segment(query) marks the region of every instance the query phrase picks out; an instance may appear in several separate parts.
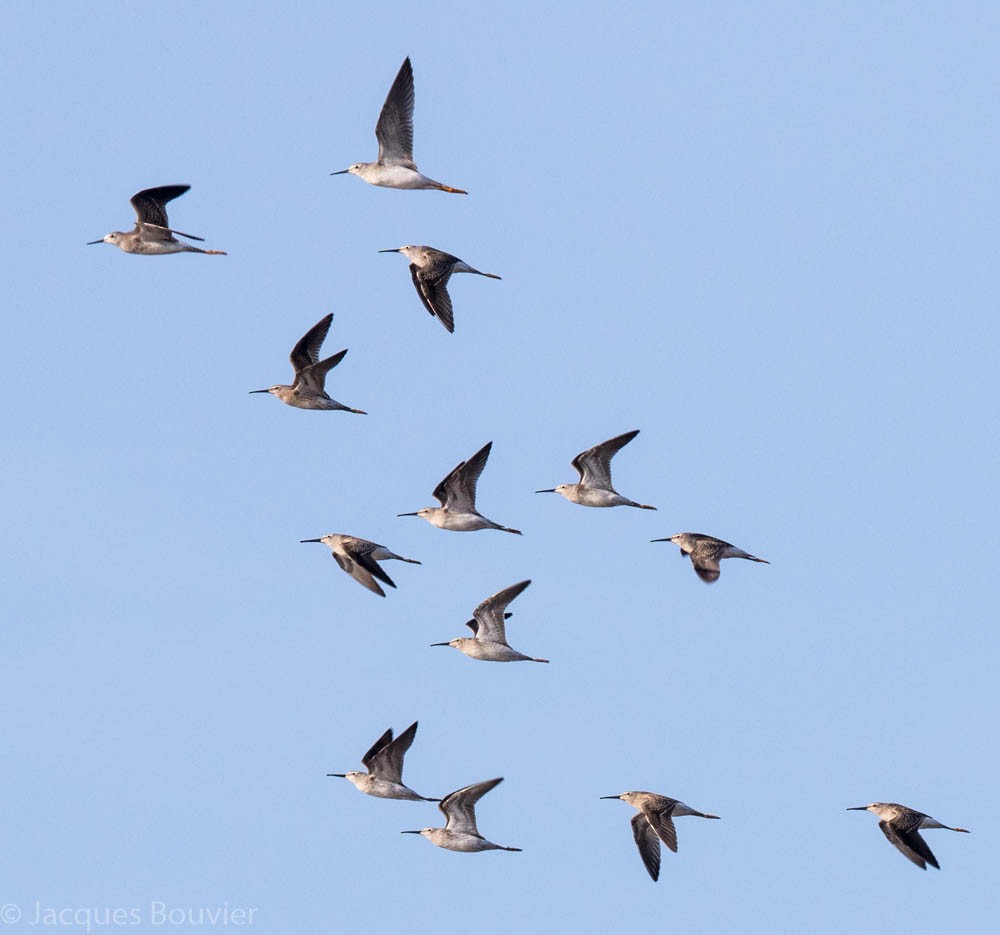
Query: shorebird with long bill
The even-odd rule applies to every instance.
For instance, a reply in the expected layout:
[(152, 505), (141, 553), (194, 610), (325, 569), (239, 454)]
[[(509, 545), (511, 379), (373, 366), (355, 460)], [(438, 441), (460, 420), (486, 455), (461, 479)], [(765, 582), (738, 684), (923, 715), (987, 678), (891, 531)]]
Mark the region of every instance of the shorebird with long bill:
[(472, 531), (484, 529), (493, 529), (521, 535), (519, 530), (502, 526), (483, 516), (476, 508), (476, 489), (478, 481), (490, 454), (493, 442), (489, 442), (466, 461), (461, 461), (434, 489), (433, 496), (441, 503), (441, 507), (427, 507), (414, 512), (401, 513), (396, 516), (419, 516), (438, 528), (455, 531)]
[(326, 375), (342, 361), (347, 352), (347, 348), (323, 360), (319, 358), (320, 349), (328, 333), (333, 317), (331, 312), (318, 322), (303, 335), (292, 349), (290, 356), (294, 374), (293, 385), (275, 385), (265, 389), (255, 390), (249, 393), (269, 393), (288, 405), (296, 408), (312, 410), (337, 410), (360, 414), (367, 414), (361, 410), (349, 407), (335, 400), (325, 392)]
[(408, 56), (400, 68), (386, 98), (379, 116), (375, 131), (379, 146), (376, 162), (354, 164), (331, 175), (352, 174), (373, 185), (398, 189), (434, 189), (452, 193), (467, 194), (464, 190), (445, 185), (425, 176), (418, 170), (413, 157), (413, 125), (414, 95), (413, 70)]
[(300, 543), (321, 543), (327, 545), (340, 568), (366, 588), (380, 596), (385, 597), (385, 593), (375, 579), (395, 588), (395, 584), (378, 564), (378, 561), (391, 560), (399, 560), (407, 563), (422, 564), (417, 560), (403, 557), (392, 552), (382, 545), (358, 537), (341, 534), (329, 534), (318, 538), (300, 540)]
[(203, 249), (177, 240), (174, 235), (203, 242), (204, 238), (184, 233), (170, 227), (165, 205), (190, 190), (190, 185), (166, 185), (143, 190), (132, 196), (130, 203), (135, 211), (137, 219), (133, 230), (128, 232), (113, 231), (87, 245), (106, 243), (117, 246), (124, 252), (141, 255), (159, 255), (183, 252), (192, 252), (211, 255), (226, 255), (224, 251)]
[(660, 840), (675, 854), (678, 848), (673, 818), (692, 815), (708, 819), (719, 819), (720, 816), (700, 812), (675, 799), (654, 793), (641, 791), (632, 791), (616, 795), (600, 797), (604, 799), (619, 799), (639, 810), (630, 821), (636, 845), (648, 873), (654, 881), (658, 880), (661, 859)]
[(479, 852), (489, 850), (520, 852), (520, 848), (499, 845), (485, 839), (478, 831), (475, 812), (475, 806), (479, 799), (503, 781), (503, 777), (468, 785), (449, 794), (439, 804), (439, 808), (446, 817), (446, 826), (442, 828), (426, 828), (419, 830), (400, 832), (420, 835), (438, 847), (461, 852)]
[(926, 870), (928, 864), (940, 870), (939, 863), (927, 844), (918, 832), (923, 829), (944, 829), (964, 833), (969, 833), (968, 829), (948, 826), (923, 813), (899, 804), (876, 802), (865, 806), (851, 807), (846, 810), (864, 810), (872, 813), (879, 818), (879, 827), (890, 844), (897, 848), (905, 857), (921, 869)]
[(344, 774), (327, 773), (328, 777), (345, 778), (364, 794), (376, 797), (405, 800), (440, 801), (440, 799), (421, 796), (402, 783), (403, 757), (411, 746), (416, 734), (418, 722), (414, 722), (394, 740), (392, 728), (387, 729), (361, 759), (367, 772), (349, 771)]
[(654, 506), (638, 503), (619, 494), (612, 486), (610, 463), (615, 454), (639, 434), (639, 430), (633, 430), (596, 445), (578, 454), (571, 463), (579, 475), (579, 482), (574, 484), (562, 484), (554, 488), (537, 490), (536, 493), (547, 492), (556, 492), (571, 502), (588, 507), (613, 507), (622, 505), (647, 510), (656, 510)]

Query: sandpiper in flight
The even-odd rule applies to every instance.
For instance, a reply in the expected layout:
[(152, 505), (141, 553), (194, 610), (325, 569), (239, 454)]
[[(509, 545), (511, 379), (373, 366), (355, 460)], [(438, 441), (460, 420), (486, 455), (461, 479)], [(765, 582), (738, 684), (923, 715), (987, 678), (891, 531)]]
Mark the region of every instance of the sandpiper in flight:
[(661, 839), (673, 853), (678, 850), (673, 818), (690, 815), (716, 820), (720, 817), (695, 810), (678, 800), (651, 792), (633, 791), (614, 796), (606, 796), (601, 799), (619, 799), (640, 810), (631, 820), (633, 835), (641, 857), (649, 874), (654, 881), (658, 880), (660, 865), (660, 843)]
[(722, 540), (704, 534), (684, 532), (669, 537), (651, 540), (653, 542), (672, 542), (680, 547), (681, 554), (690, 556), (694, 571), (705, 583), (713, 583), (721, 576), (720, 561), (727, 558), (741, 558), (760, 563), (770, 563), (769, 561), (750, 554)]
[(453, 193), (468, 194), (463, 190), (451, 187), (426, 177), (418, 170), (413, 158), (413, 120), (414, 98), (413, 74), (409, 56), (404, 61), (391, 87), (379, 116), (375, 131), (379, 146), (378, 159), (372, 163), (358, 163), (331, 175), (353, 174), (372, 185), (400, 189), (434, 189)]
[(489, 442), (467, 461), (460, 462), (435, 488), (433, 495), (442, 505), (438, 507), (429, 507), (413, 512), (397, 514), (397, 516), (419, 516), (438, 528), (456, 531), (471, 531), (483, 529), (494, 529), (521, 535), (521, 531), (500, 525), (482, 516), (475, 508), (476, 486), (491, 451), (492, 442)]
[(505, 619), (511, 615), (504, 612), (510, 602), (526, 589), (531, 582), (526, 580), (509, 587), (482, 601), (474, 610), (474, 618), (466, 623), (475, 636), (457, 638), (447, 642), (430, 644), (434, 646), (452, 646), (471, 658), (489, 661), (505, 662), (516, 661), (531, 661), (546, 663), (550, 660), (527, 656), (511, 648), (506, 639)]
[(350, 771), (344, 774), (327, 774), (327, 776), (347, 779), (360, 791), (370, 796), (406, 800), (437, 801), (441, 799), (423, 797), (402, 783), (403, 757), (412, 744), (417, 730), (417, 722), (415, 722), (394, 740), (392, 728), (387, 729), (362, 758), (362, 763), (368, 772)]
[(622, 505), (655, 511), (656, 507), (638, 503), (620, 495), (612, 487), (610, 463), (615, 454), (638, 434), (640, 430), (633, 430), (601, 443), (577, 455), (571, 463), (580, 475), (580, 483), (559, 485), (555, 488), (539, 490), (535, 492), (557, 492), (571, 502), (590, 507), (612, 507)]
[(484, 795), (502, 782), (504, 778), (501, 777), (470, 785), (449, 794), (440, 802), (439, 807), (447, 819), (445, 828), (426, 828), (419, 830), (400, 832), (421, 835), (439, 847), (460, 852), (478, 852), (488, 850), (499, 850), (519, 852), (520, 848), (502, 846), (488, 841), (478, 832), (475, 813), (475, 804)]
[(433, 316), (437, 317), (450, 333), (454, 333), (454, 322), (451, 298), (447, 290), (448, 281), (453, 273), (471, 273), (499, 280), (500, 276), (475, 269), (457, 257), (432, 247), (409, 245), (400, 248), (380, 250), (380, 253), (396, 252), (405, 256), (410, 262), (409, 268), (416, 291), (427, 311)]
[(343, 534), (329, 534), (319, 538), (300, 540), (301, 543), (313, 542), (322, 543), (331, 548), (333, 557), (341, 568), (364, 587), (377, 594), (384, 597), (385, 593), (375, 579), (395, 588), (395, 584), (376, 562), (393, 559), (415, 564), (422, 564), (417, 560), (403, 557), (392, 552), (385, 547), (365, 539)]
[(347, 352), (346, 348), (323, 360), (319, 360), (319, 352), (329, 330), (333, 317), (331, 312), (313, 326), (295, 345), (290, 355), (294, 376), (293, 385), (276, 385), (266, 389), (250, 391), (250, 393), (270, 393), (288, 405), (301, 409), (322, 410), (341, 410), (359, 414), (367, 414), (361, 410), (348, 407), (331, 398), (324, 389), (327, 373), (339, 364)]
[(111, 232), (99, 240), (88, 242), (88, 245), (107, 243), (117, 246), (124, 252), (143, 255), (153, 255), (192, 252), (214, 255), (226, 255), (224, 251), (203, 249), (175, 240), (174, 233), (193, 240), (204, 241), (201, 237), (170, 229), (165, 204), (190, 190), (190, 185), (169, 185), (142, 190), (131, 197), (130, 202), (137, 215), (135, 227), (129, 232)]
[(846, 810), (865, 810), (873, 813), (880, 819), (879, 826), (888, 841), (893, 845), (909, 860), (925, 871), (928, 863), (940, 870), (937, 859), (919, 833), (919, 829), (929, 829), (940, 828), (969, 834), (968, 829), (947, 826), (923, 813), (895, 803), (879, 803), (857, 807), (852, 807)]

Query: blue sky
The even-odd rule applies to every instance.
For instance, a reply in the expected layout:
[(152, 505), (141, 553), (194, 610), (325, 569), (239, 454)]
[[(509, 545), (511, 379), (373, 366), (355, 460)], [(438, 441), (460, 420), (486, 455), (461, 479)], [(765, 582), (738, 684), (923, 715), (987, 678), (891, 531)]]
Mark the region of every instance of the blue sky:
[[(11, 931), (30, 931), (35, 908), (138, 908), (254, 907), (256, 932), (354, 931), (371, 924), (406, 932), (530, 932), (665, 929), (696, 933), (993, 932), (996, 922), (997, 648), (992, 541), (996, 525), (997, 11), (984, 4), (716, 4), (413, 6), (215, 4), (10, 7), (3, 75), (6, 292), (3, 677), (5, 842), (0, 900), (23, 912)], [(433, 805), (370, 799), (324, 773), (354, 769), (375, 737), (420, 720), (404, 778), (427, 796), (505, 775), (478, 809), (483, 833), (524, 853), (452, 854), (398, 832), (439, 823)], [(375, 156), (374, 120), (405, 55), (416, 72), (415, 156), (423, 172), (471, 194), (388, 191), (328, 173)], [(169, 217), (229, 256), (136, 257), (86, 242), (133, 223), (128, 198), (142, 187), (190, 183)], [(335, 315), (325, 351), (351, 350), (329, 379), (331, 395), (370, 414), (301, 412), (246, 391), (288, 380), (292, 344), (328, 311)], [(526, 534), (450, 533), (395, 514), (426, 506), (444, 474), (490, 439), (495, 446), (479, 487), (483, 513)], [(660, 883), (648, 880), (630, 837), (630, 808), (597, 798), (631, 789), (657, 790), (724, 819), (678, 821), (680, 854), (665, 853)], [(552, 665), (489, 665), (428, 644), (456, 637), (480, 599), (526, 577), (533, 582), (512, 608), (511, 643)], [(533, 490), (576, 480), (568, 462), (583, 448), (635, 427), (642, 432), (615, 460), (616, 487), (659, 512), (584, 509)], [(377, 250), (430, 243), (504, 279), (453, 279), (454, 336), (423, 311), (401, 258)], [(877, 800), (901, 801), (974, 834), (927, 833), (943, 869), (922, 874), (885, 843), (872, 816), (843, 810)], [(399, 588), (380, 600), (342, 574), (324, 549), (297, 541), (334, 531), (362, 535), (424, 563), (387, 566)], [(705, 587), (662, 537), (687, 529), (718, 535), (773, 563), (726, 562), (717, 584)]]

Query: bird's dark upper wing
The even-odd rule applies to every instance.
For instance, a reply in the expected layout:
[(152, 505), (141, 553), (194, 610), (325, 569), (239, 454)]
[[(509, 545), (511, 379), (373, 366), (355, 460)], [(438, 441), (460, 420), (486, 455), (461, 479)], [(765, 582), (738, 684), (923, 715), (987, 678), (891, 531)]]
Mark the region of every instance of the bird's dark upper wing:
[(464, 463), (454, 484), (456, 492), (461, 492), (474, 509), (478, 480), (487, 462), (491, 451), (492, 442), (491, 440)]
[(300, 338), (291, 351), (290, 360), (296, 374), (319, 361), (320, 349), (327, 335), (332, 322), (333, 314), (330, 313), (314, 325)]
[(408, 56), (404, 61), (389, 91), (378, 119), (375, 132), (379, 144), (378, 163), (400, 165), (415, 169), (413, 161), (413, 125), (414, 91), (412, 67)]
[(654, 881), (658, 880), (661, 858), (660, 845), (657, 833), (651, 826), (644, 813), (638, 812), (631, 820), (633, 835), (642, 860), (649, 874)]
[(676, 853), (678, 849), (676, 831), (670, 814), (664, 810), (646, 813), (650, 824), (654, 829), (659, 837), (667, 846), (672, 852)]
[(908, 859), (922, 869), (926, 869), (926, 862), (930, 864), (940, 870), (937, 860), (924, 840), (917, 831), (905, 831), (893, 826), (890, 822), (880, 821), (879, 825), (888, 840)]
[(150, 224), (165, 228), (169, 227), (165, 204), (183, 194), (189, 190), (190, 185), (169, 185), (143, 190), (133, 195), (130, 202), (136, 213), (138, 221), (145, 224)]
[(401, 782), (404, 755), (412, 745), (417, 729), (417, 722), (414, 722), (394, 740), (379, 751), (375, 765), (379, 777), (390, 781)]
[(619, 450), (627, 444), (638, 434), (639, 430), (633, 430), (599, 444), (577, 455), (572, 461), (572, 465), (580, 475), (580, 480), (584, 485), (607, 489), (612, 488), (610, 461)]
[(459, 463), (435, 488), (433, 495), (443, 506), (462, 510), (475, 509), (476, 485), (489, 456), (493, 442), (489, 442), (468, 460)]
[(363, 756), (361, 762), (370, 773), (372, 770), (372, 763), (379, 752), (388, 744), (393, 740), (393, 731), (390, 727), (379, 738)]
[(447, 290), (447, 284), (451, 275), (451, 267), (447, 268), (443, 273), (435, 269), (421, 269), (411, 264), (410, 269), (413, 282), (417, 292), (426, 308), (432, 316), (438, 317), (448, 332), (454, 333), (454, 322), (452, 301)]
[(341, 362), (348, 351), (344, 349), (326, 359), (305, 368), (296, 374), (295, 385), (305, 385), (317, 392), (324, 392), (326, 374)]

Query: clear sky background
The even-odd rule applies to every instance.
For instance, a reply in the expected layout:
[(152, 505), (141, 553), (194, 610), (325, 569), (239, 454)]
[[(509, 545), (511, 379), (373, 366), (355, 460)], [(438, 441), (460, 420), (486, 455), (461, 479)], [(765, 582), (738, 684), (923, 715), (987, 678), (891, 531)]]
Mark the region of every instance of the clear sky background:
[[(35, 907), (180, 907), (256, 907), (254, 931), (288, 933), (378, 930), (406, 932), (971, 933), (995, 932), (998, 745), (996, 566), (999, 10), (988, 4), (521, 4), (430, 3), (18, 4), (3, 11), (4, 399), (3, 832), (0, 903), (18, 903), (26, 932)], [(482, 833), (523, 853), (453, 854), (399, 831), (440, 824), (434, 805), (371, 799), (324, 773), (352, 770), (380, 732), (420, 721), (403, 778), (427, 796), (502, 774), (507, 779), (479, 805)], [(470, 195), (382, 190), (331, 172), (375, 157), (374, 121), (404, 56), (416, 72), (415, 154), (422, 171)], [(229, 256), (136, 257), (85, 242), (133, 225), (129, 197), (143, 187), (190, 183), (169, 218)], [(351, 351), (329, 378), (330, 395), (370, 415), (297, 411), (250, 390), (289, 380), (292, 344), (328, 311), (336, 315), (323, 352)], [(525, 533), (450, 533), (395, 514), (427, 506), (442, 476), (490, 439), (495, 449), (479, 484), (482, 512)], [(665, 792), (724, 820), (679, 820), (680, 854), (665, 853), (660, 883), (649, 881), (630, 836), (631, 808), (597, 798), (634, 788)], [(480, 599), (526, 577), (534, 582), (512, 607), (511, 644), (553, 664), (487, 665), (428, 644), (456, 637)], [(569, 460), (582, 449), (635, 427), (642, 432), (614, 461), (616, 487), (659, 511), (585, 509), (533, 490), (576, 480)], [(402, 257), (377, 250), (430, 243), (504, 279), (454, 278), (455, 335), (421, 307)], [(974, 834), (927, 833), (943, 869), (919, 872), (883, 840), (874, 817), (845, 807), (897, 800)], [(399, 587), (383, 600), (357, 586), (310, 537), (354, 533), (424, 562), (386, 566)], [(773, 563), (728, 562), (709, 588), (662, 538), (686, 529), (718, 535)]]

